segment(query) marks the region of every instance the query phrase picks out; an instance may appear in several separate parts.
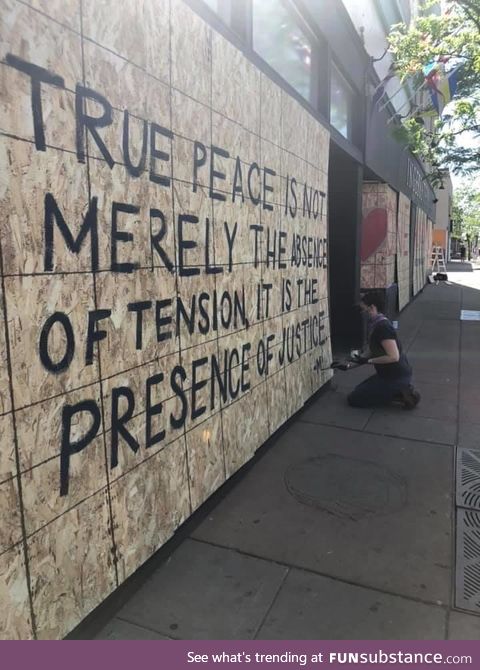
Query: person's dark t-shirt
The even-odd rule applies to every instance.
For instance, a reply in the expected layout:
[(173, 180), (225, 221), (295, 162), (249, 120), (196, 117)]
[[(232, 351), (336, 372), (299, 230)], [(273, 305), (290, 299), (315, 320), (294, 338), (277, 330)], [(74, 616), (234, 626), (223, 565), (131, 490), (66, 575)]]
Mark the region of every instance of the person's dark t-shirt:
[(380, 343), (385, 340), (395, 340), (400, 354), (399, 361), (395, 363), (381, 364), (375, 364), (374, 366), (379, 377), (386, 379), (397, 379), (410, 377), (412, 373), (407, 357), (402, 351), (402, 347), (392, 323), (387, 319), (379, 322), (374, 328), (370, 336), (369, 343), (370, 350), (373, 358), (379, 357), (387, 354)]

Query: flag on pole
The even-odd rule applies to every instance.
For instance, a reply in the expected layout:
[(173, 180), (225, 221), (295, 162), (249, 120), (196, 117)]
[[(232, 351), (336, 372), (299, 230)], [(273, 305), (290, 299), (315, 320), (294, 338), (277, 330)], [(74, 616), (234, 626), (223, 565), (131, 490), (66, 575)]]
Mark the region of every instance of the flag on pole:
[(430, 93), (433, 104), (439, 116), (441, 116), (445, 107), (452, 99), (455, 94), (457, 83), (457, 76), (456, 69), (450, 73), (447, 73), (440, 77), (437, 83), (436, 90), (430, 88)]
[(441, 116), (445, 107), (452, 99), (455, 93), (457, 85), (457, 72), (460, 66), (458, 65), (449, 71), (446, 71), (444, 62), (430, 62), (423, 70), (426, 85), (429, 91), (432, 103), (438, 115)]

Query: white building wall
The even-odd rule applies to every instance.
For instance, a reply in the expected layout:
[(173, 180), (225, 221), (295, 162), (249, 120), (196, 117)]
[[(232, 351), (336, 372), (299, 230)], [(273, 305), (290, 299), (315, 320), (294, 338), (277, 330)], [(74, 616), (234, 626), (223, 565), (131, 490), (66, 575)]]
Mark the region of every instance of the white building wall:
[[(436, 189), (435, 196), (438, 200), (436, 204), (436, 220), (433, 232), (434, 243), (440, 244), (445, 250), (448, 260), (450, 256), (450, 227), (453, 187), (450, 175), (443, 179), (443, 189)], [(436, 231), (438, 231), (436, 236)]]
[(436, 205), (436, 219), (435, 228), (437, 229), (448, 230), (450, 225), (451, 213), (451, 201), (453, 193), (453, 188), (450, 176), (449, 176), (443, 180), (444, 189), (438, 189), (435, 191), (438, 201)]
[[(381, 58), (387, 47), (386, 30), (377, 10), (374, 0), (342, 0), (358, 33), (363, 32), (365, 48), (368, 54), (374, 59)], [(385, 90), (397, 112), (405, 114), (408, 110), (408, 95), (396, 76), (387, 82)], [(381, 81), (387, 76), (393, 59), (387, 52), (380, 61), (373, 63), (374, 68)], [(382, 103), (387, 102), (385, 97)]]

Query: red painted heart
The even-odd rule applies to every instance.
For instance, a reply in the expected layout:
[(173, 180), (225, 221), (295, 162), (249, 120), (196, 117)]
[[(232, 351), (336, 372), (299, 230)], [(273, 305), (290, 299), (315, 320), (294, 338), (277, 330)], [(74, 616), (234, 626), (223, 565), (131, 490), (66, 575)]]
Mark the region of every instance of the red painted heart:
[(366, 261), (382, 244), (386, 237), (388, 229), (388, 215), (386, 210), (382, 208), (376, 208), (372, 210), (363, 218), (362, 225), (361, 248), (360, 253), (362, 261)]

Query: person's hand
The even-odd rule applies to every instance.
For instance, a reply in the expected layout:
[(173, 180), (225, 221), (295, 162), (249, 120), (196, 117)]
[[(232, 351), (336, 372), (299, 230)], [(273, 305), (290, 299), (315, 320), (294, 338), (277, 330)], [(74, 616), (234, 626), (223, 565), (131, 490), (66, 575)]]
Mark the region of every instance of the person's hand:
[(359, 354), (357, 354), (352, 356), (350, 360), (355, 363), (360, 365), (365, 364), (370, 362), (368, 358)]
[(349, 363), (343, 363), (339, 361), (333, 361), (330, 367), (333, 369), (337, 369), (342, 371), (346, 371), (351, 368), (351, 364)]

